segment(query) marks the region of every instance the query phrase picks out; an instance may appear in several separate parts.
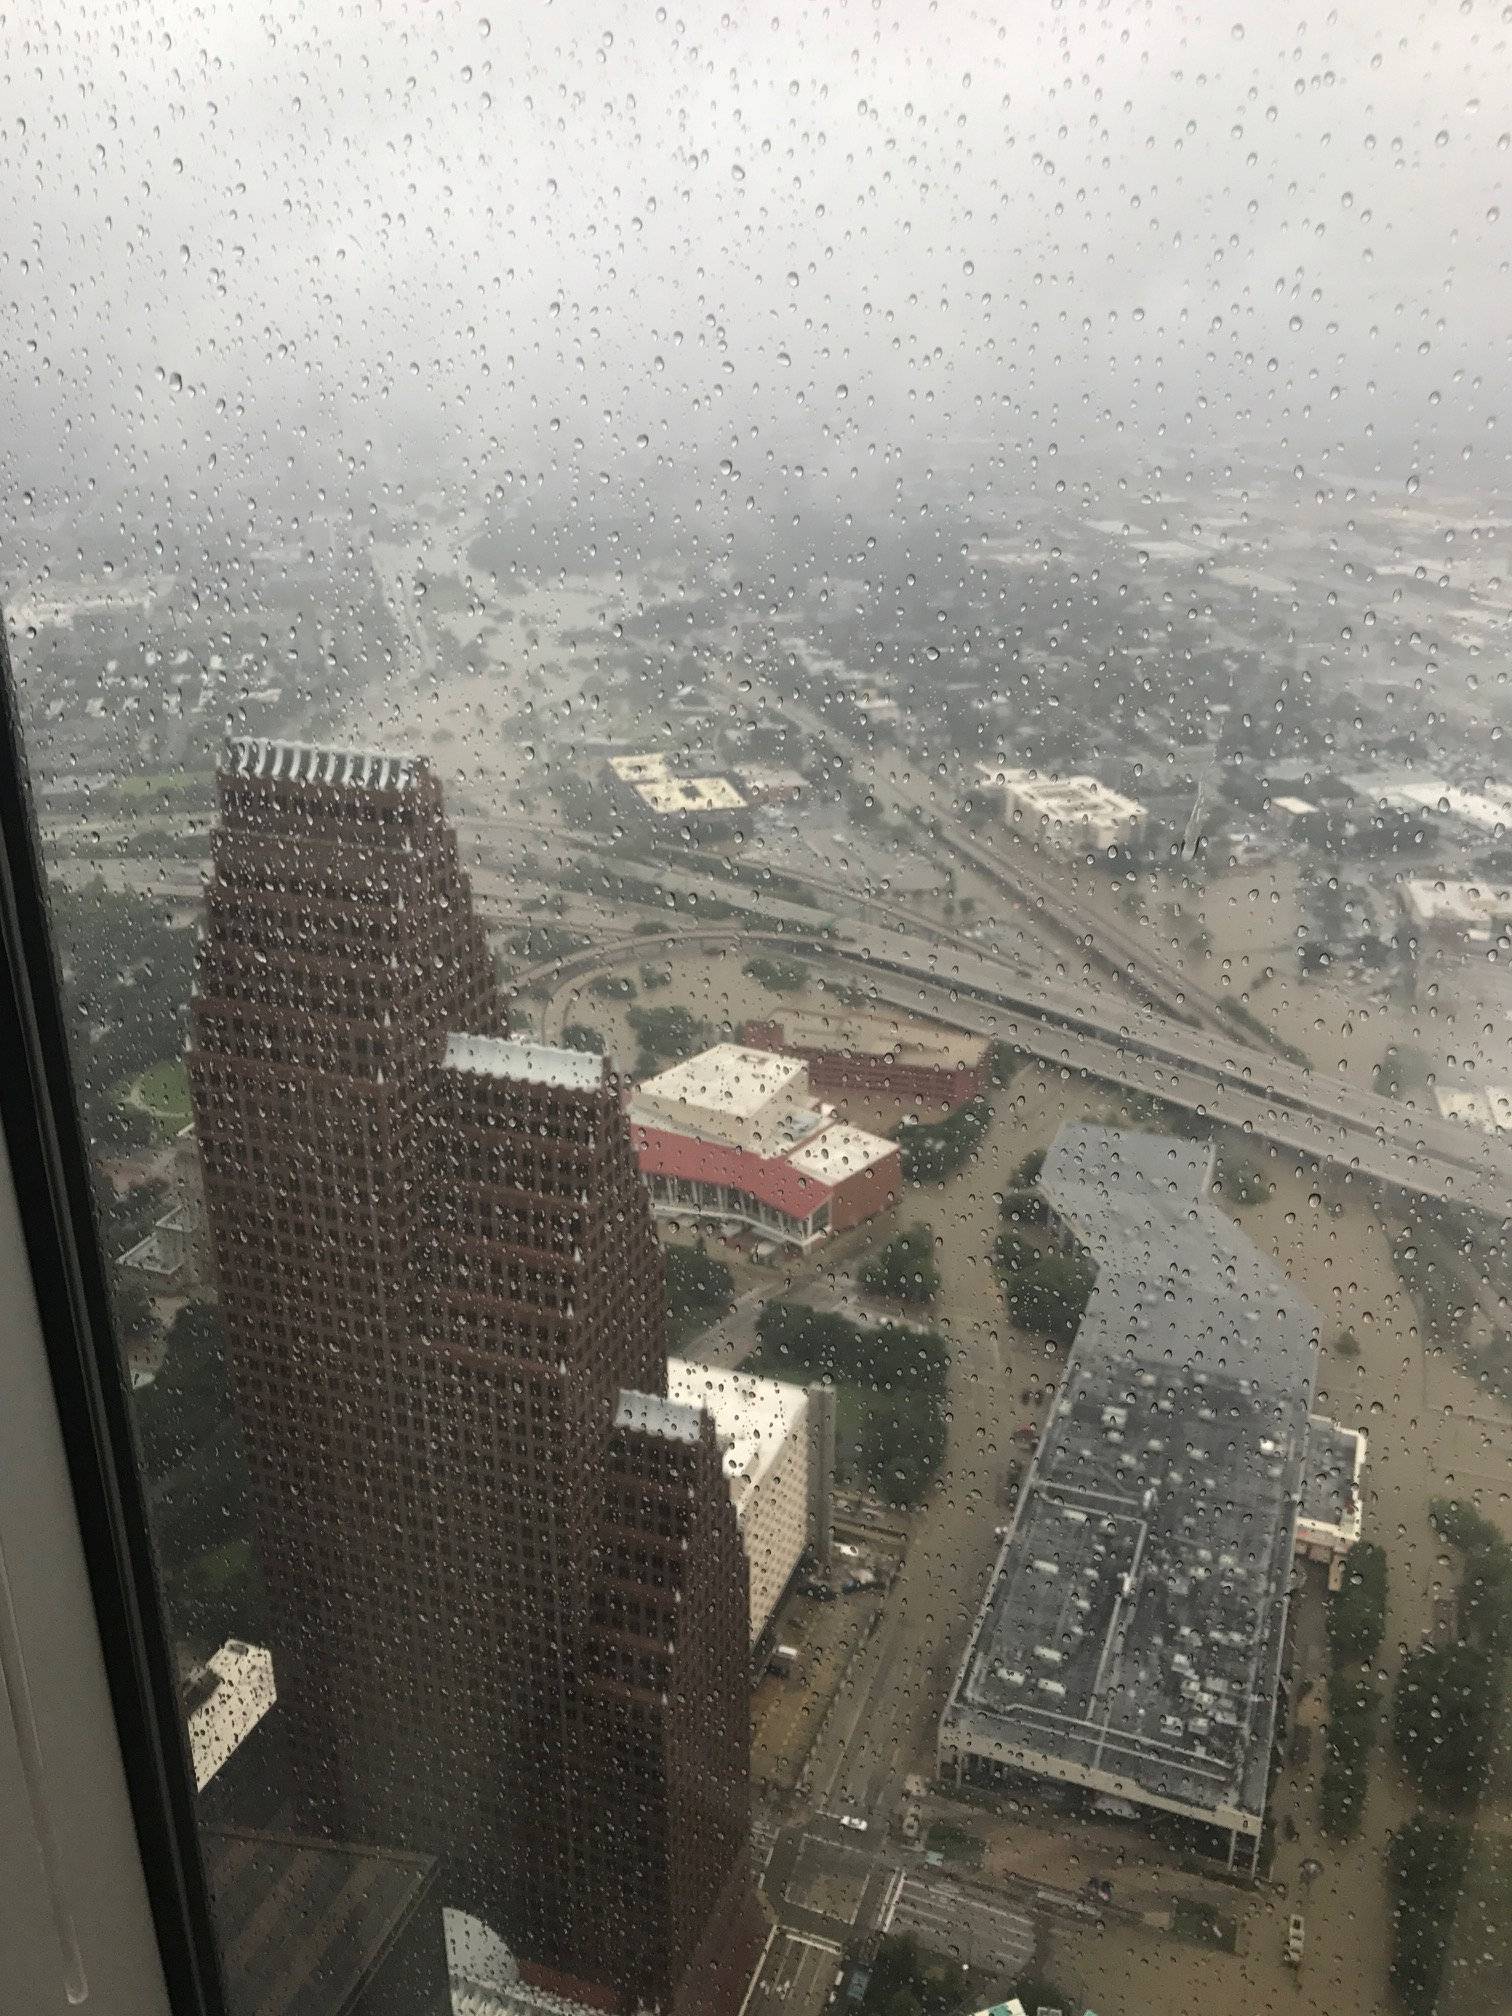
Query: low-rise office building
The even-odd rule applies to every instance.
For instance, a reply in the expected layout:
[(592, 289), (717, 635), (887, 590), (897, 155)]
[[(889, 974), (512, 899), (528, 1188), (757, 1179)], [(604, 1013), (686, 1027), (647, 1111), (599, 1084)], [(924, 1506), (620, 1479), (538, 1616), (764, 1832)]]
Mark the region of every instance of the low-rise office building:
[(952, 1109), (985, 1092), (989, 1080), (989, 1039), (935, 1025), (905, 1023), (894, 1017), (864, 1012), (824, 1015), (800, 1011), (779, 1020), (749, 1020), (741, 1030), (742, 1041), (749, 1046), (797, 1057), (808, 1067), (810, 1086), (822, 1093), (859, 1091)]
[(846, 1123), (812, 1099), (808, 1066), (802, 1059), (735, 1044), (720, 1044), (643, 1082), (631, 1100), (629, 1116), (637, 1159), (658, 1215), (680, 1221), (746, 1227), (802, 1250), (868, 1219), (897, 1201), (902, 1187), (898, 1144)]
[(1148, 820), (1145, 806), (1084, 773), (1055, 778), (1027, 769), (980, 764), (982, 783), (1003, 793), (1005, 816), (1025, 834), (1054, 853), (1077, 855), (1133, 846), (1143, 837)]
[(749, 1568), (750, 1638), (753, 1646), (760, 1641), (810, 1545), (818, 1551), (828, 1524), (827, 1500), (832, 1486), (831, 1466), (822, 1462), (822, 1437), (810, 1415), (811, 1392), (794, 1384), (674, 1358), (668, 1361), (668, 1397), (705, 1408), (712, 1415)]

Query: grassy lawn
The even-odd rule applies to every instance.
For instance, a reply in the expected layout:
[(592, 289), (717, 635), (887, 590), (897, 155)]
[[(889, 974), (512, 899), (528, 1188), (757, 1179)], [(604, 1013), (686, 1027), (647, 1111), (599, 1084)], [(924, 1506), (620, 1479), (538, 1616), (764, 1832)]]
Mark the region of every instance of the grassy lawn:
[(150, 1067), (137, 1078), (118, 1090), (124, 1103), (136, 1106), (147, 1112), (164, 1139), (178, 1132), (192, 1118), (187, 1076), (181, 1059), (162, 1060)]
[(208, 797), (211, 787), (210, 773), (186, 772), (181, 771), (125, 777), (119, 780), (115, 788), (121, 801), (165, 800), (190, 796), (199, 793)]

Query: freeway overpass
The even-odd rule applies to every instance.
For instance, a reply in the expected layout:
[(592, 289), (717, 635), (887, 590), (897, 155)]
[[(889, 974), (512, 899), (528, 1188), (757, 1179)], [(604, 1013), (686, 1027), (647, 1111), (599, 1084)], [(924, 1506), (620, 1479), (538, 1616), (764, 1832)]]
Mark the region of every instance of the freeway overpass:
[[(1512, 1153), (1502, 1141), (1292, 1064), (1265, 1048), (1245, 1046), (1225, 1031), (1192, 1027), (1134, 1004), (1120, 1006), (1077, 985), (1026, 970), (944, 939), (868, 921), (806, 936), (796, 927), (782, 933), (730, 926), (681, 928), (658, 936), (627, 936), (528, 969), (516, 976), (516, 985), (565, 983), (659, 951), (770, 947), (840, 967), (900, 1014), (920, 1014), (1000, 1040), (1061, 1069), (1146, 1093), (1311, 1158), (1428, 1198), (1452, 1199), (1502, 1218), (1512, 1197)], [(196, 864), (119, 858), (106, 863), (112, 883), (185, 900), (200, 896), (203, 873)], [(475, 871), (480, 911), (488, 922), (521, 922), (509, 903), (510, 885)], [(97, 863), (50, 860), (49, 873), (97, 873)]]
[(839, 927), (831, 937), (813, 938), (723, 927), (624, 938), (532, 967), (515, 976), (520, 987), (543, 984), (559, 991), (627, 961), (696, 947), (727, 952), (761, 945), (830, 965), (864, 981), (879, 1004), (1000, 1040), (1065, 1072), (1142, 1092), (1317, 1161), (1420, 1196), (1459, 1202), (1502, 1218), (1512, 1195), (1512, 1155), (1500, 1141), (1290, 1065), (1266, 1051), (1248, 1050), (1226, 1038), (1134, 1012), (1114, 1023), (1104, 1009), (1058, 983), (1026, 982), (994, 963), (874, 928)]

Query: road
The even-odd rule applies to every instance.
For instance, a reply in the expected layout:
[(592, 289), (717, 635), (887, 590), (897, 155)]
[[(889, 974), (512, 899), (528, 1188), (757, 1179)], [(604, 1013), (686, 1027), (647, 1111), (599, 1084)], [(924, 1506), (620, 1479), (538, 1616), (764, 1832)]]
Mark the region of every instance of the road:
[[(606, 942), (519, 973), (516, 982), (584, 983), (594, 973), (623, 960), (699, 946), (769, 945), (863, 973), (879, 1003), (1003, 1040), (1069, 1074), (1083, 1073), (1200, 1113), (1285, 1149), (1433, 1200), (1453, 1199), (1501, 1218), (1512, 1190), (1512, 1152), (1503, 1141), (1289, 1062), (1271, 1051), (1241, 1043), (1227, 1032), (1192, 1027), (982, 952), (965, 952), (958, 942), (867, 924), (840, 922), (828, 936), (701, 927)], [(203, 880), (196, 864), (141, 857), (105, 861), (110, 884), (187, 901), (199, 899)], [(473, 870), (484, 921), (516, 921), (512, 884)], [(97, 857), (50, 856), (48, 872), (64, 880), (88, 879), (102, 869)]]

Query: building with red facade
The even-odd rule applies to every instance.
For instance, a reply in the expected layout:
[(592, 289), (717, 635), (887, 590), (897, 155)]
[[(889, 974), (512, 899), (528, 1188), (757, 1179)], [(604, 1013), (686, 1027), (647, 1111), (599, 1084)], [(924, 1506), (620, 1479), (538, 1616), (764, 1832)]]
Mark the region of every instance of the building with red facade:
[(897, 1202), (902, 1190), (900, 1159), (897, 1143), (846, 1123), (811, 1099), (808, 1067), (801, 1058), (722, 1043), (641, 1083), (630, 1105), (631, 1132), (637, 1159), (657, 1213), (677, 1220), (746, 1227), (806, 1251), (824, 1238), (863, 1222)]
[(326, 1836), (437, 1856), (445, 1904), (482, 1920), (507, 1943), (525, 1982), (597, 2008), (734, 2016), (764, 1933), (748, 1866), (747, 1572), (712, 1422), (703, 1409), (667, 1400), (661, 1256), (621, 1105), (601, 1059), (512, 1040), (436, 778), (422, 760), (244, 740), (224, 760), (188, 1061), (231, 1380), (247, 1452), (285, 1732), (304, 1818)]
[(863, 1012), (832, 1016), (798, 1012), (782, 1020), (752, 1020), (743, 1025), (740, 1038), (746, 1045), (799, 1058), (807, 1065), (812, 1089), (827, 1094), (856, 1091), (907, 1100), (924, 1106), (954, 1109), (983, 1093), (988, 1086), (990, 1045), (987, 1039), (933, 1025), (900, 1023), (897, 1018)]

